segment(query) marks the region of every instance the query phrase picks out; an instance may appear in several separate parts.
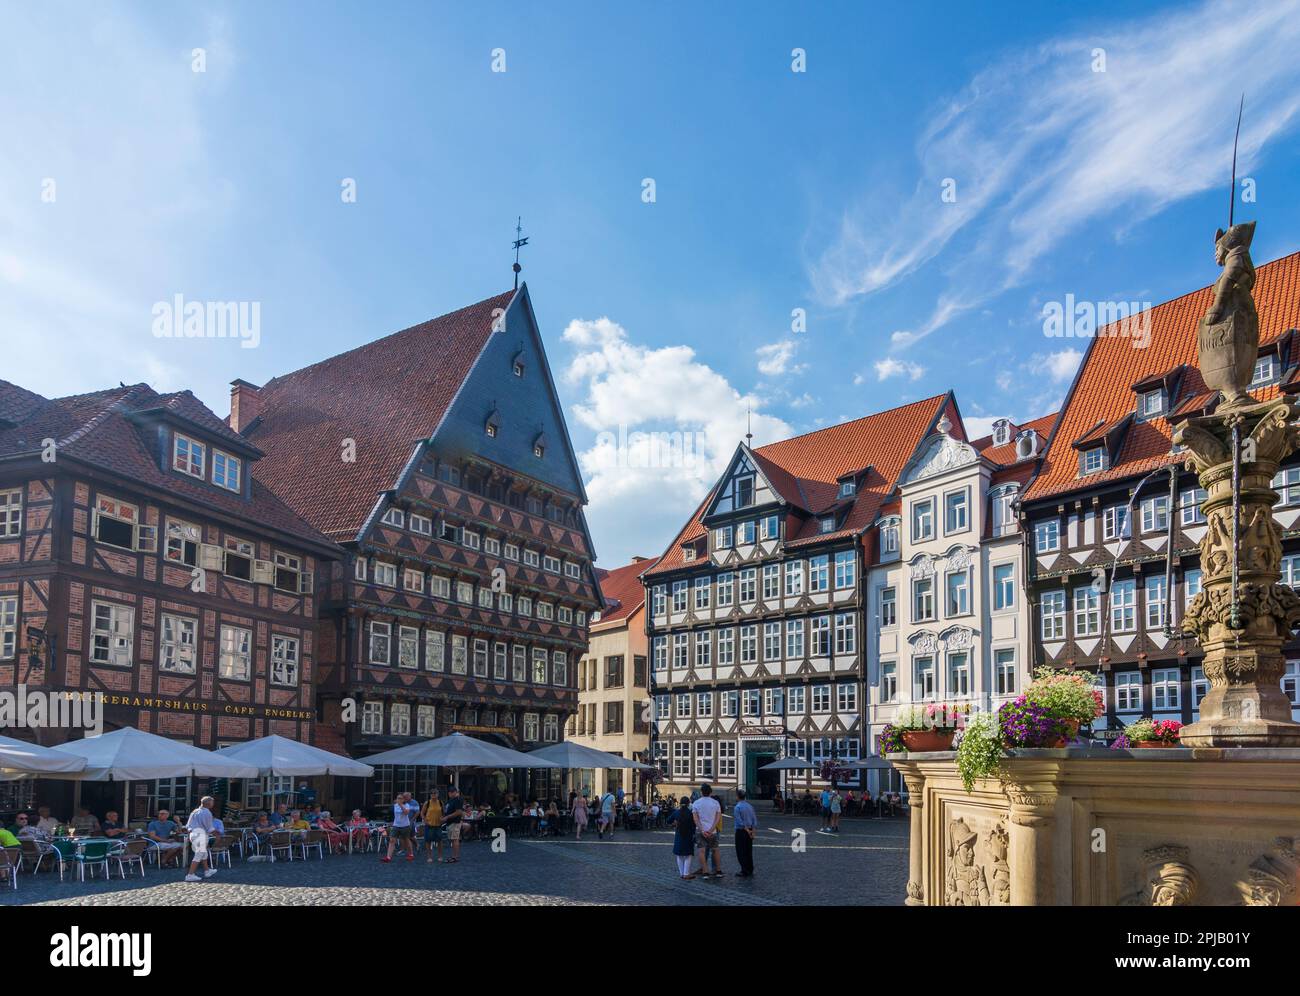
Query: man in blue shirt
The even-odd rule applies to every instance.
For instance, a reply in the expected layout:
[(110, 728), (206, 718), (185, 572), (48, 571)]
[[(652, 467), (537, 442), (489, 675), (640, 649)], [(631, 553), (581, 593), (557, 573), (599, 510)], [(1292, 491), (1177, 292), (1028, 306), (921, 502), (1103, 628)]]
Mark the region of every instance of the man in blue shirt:
[(829, 788), (824, 788), (820, 794), (820, 800), (822, 819), (822, 825), (821, 830), (826, 831), (830, 828), (831, 822), (831, 792)]
[(752, 805), (747, 800), (746, 793), (742, 788), (736, 791), (737, 802), (733, 810), (733, 817), (735, 828), (735, 851), (737, 860), (740, 866), (738, 877), (751, 877), (754, 871), (753, 858), (753, 845), (757, 826), (756, 813)]
[(148, 823), (145, 833), (159, 850), (159, 866), (162, 867), (170, 863), (174, 866), (179, 866), (182, 844), (175, 841), (172, 836), (177, 829), (176, 823), (170, 819), (170, 810), (160, 809), (156, 819)]

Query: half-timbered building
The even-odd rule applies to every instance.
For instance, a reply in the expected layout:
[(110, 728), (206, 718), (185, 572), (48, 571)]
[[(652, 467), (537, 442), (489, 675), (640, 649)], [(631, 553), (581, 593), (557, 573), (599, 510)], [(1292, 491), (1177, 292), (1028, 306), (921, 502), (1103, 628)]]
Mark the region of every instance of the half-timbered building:
[[(322, 718), (317, 743), (357, 756), (458, 730), (522, 749), (558, 740), (577, 705), (576, 664), (586, 648), (590, 613), (601, 605), (583, 509), (586, 497), (526, 285), (256, 386), (241, 380), (232, 385), (231, 425), (267, 455), (254, 469), (254, 476), (348, 553), (326, 580), (319, 650)], [(404, 787), (427, 797), (429, 773), (383, 767), (366, 790), (366, 803), (383, 804)], [(522, 785), (500, 774), (480, 788), (484, 797)]]
[[(249, 472), (263, 454), (187, 391), (163, 395), (142, 384), (52, 400), (0, 381), (0, 687), (100, 700), (105, 730), (129, 726), (211, 748), (272, 733), (310, 741), (315, 723), (317, 575), (341, 550), (288, 508)], [(136, 783), (132, 808), (185, 805), (197, 788), (182, 780)], [(81, 735), (84, 730), (55, 726), (5, 731), (49, 746)], [(254, 783), (225, 794), (234, 801), (258, 805), (264, 785)], [(83, 801), (98, 790), (90, 783), (83, 787)]]
[[(1102, 675), (1108, 715), (1093, 727), (1103, 738), (1116, 736), (1123, 725), (1143, 716), (1192, 722), (1207, 688), (1197, 641), (1179, 633), (1183, 612), (1200, 587), (1199, 544), (1209, 527), (1199, 505), (1205, 498), (1172, 441), (1173, 429), (1186, 417), (1212, 412), (1218, 392), (1207, 391), (1197, 367), (1197, 327), (1212, 302), (1212, 288), (1206, 287), (1150, 309), (1140, 317), (1099, 329), (1073, 382), (1038, 475), (1028, 488), (1022, 508), (1027, 534), (1027, 568), (1034, 613), (1033, 640), (1035, 663), (1086, 668)], [(1254, 292), (1260, 320), (1260, 349), (1252, 392), (1259, 401), (1300, 390), (1300, 253), (1259, 266)], [(1293, 457), (1273, 482), (1278, 494), (1275, 518), (1284, 540), (1283, 583), (1300, 584), (1300, 461)], [(1300, 640), (1287, 643), (1288, 664), (1283, 686), (1300, 716)]]
[[(716, 486), (645, 578), (650, 606), (648, 617), (655, 711), (653, 753), (673, 792), (707, 780), (724, 789), (744, 788), (756, 797), (771, 795), (778, 781), (761, 767), (785, 754), (816, 762), (857, 760), (863, 755), (866, 735), (863, 568), (873, 554), (866, 548), (882, 504), (893, 495), (899, 473), (945, 412), (957, 415), (951, 395), (942, 395), (759, 448), (740, 444)], [(798, 788), (824, 785), (819, 767), (787, 779)]]

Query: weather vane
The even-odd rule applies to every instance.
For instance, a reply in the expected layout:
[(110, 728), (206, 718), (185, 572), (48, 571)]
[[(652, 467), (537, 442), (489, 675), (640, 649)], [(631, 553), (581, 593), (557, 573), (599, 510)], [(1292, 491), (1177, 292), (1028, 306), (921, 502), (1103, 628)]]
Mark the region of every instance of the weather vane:
[(1236, 170), (1239, 138), (1242, 119), (1242, 114), (1244, 110), (1244, 91), (1239, 104), (1239, 113), (1234, 142), (1232, 161), (1232, 173), (1230, 199), (1229, 229), (1233, 227), (1236, 195)]
[(521, 266), (519, 261), (521, 248), (529, 243), (529, 239), (522, 236), (521, 216), (517, 216), (517, 220), (516, 233), (517, 237), (513, 244), (516, 254), (516, 258), (512, 268), (514, 272), (514, 285), (516, 291), (518, 288), (519, 274), (521, 270)]

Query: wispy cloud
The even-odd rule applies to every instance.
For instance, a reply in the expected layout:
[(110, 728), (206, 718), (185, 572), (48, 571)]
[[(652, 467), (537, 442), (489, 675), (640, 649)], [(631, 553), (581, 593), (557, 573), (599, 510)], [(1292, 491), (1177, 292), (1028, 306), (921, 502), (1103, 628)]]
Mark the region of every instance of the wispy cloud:
[(917, 143), (919, 181), (894, 214), (863, 207), (845, 212), (836, 235), (810, 268), (810, 280), (822, 299), (838, 305), (904, 281), (959, 239), (961, 252), (931, 283), (938, 289), (927, 316), (892, 336), (893, 348), (902, 350), (1024, 280), (1035, 264), (1063, 240), (1089, 230), (1107, 234), (1142, 221), (1174, 202), (1227, 183), (1227, 163), (1238, 97), (1247, 92), (1239, 171), (1243, 176), (1260, 163), (1265, 144), (1297, 125), (1300, 95), (1300, 0), (1284, 0), (1262, 6), (1212, 3), (1053, 39), (1030, 51), (1014, 53), (981, 71), (928, 122)]
[(876, 371), (878, 380), (883, 381), (893, 378), (905, 377), (913, 382), (919, 379), (925, 374), (925, 368), (918, 364), (912, 362), (890, 357), (875, 362), (874, 366)]
[(806, 369), (806, 365), (794, 363), (794, 358), (799, 346), (798, 342), (792, 339), (784, 339), (777, 342), (760, 346), (756, 351), (759, 372), (768, 377), (799, 373)]

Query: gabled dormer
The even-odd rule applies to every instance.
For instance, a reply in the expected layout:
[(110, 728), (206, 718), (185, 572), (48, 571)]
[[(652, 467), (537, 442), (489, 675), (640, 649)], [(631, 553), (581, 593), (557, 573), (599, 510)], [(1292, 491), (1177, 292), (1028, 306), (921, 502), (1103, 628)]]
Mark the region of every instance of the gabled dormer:
[(1105, 470), (1112, 466), (1135, 416), (1132, 411), (1115, 420), (1099, 420), (1094, 427), (1070, 444), (1078, 453), (1078, 472), (1080, 477), (1085, 477)]
[(182, 481), (194, 483), (221, 493), (249, 498), (251, 484), (250, 465), (264, 455), (260, 450), (214, 416), (187, 391), (179, 395), (163, 396), (158, 404), (128, 413), (127, 418), (152, 440), (154, 455), (160, 469)]
[(706, 525), (711, 525), (723, 517), (742, 515), (749, 511), (780, 504), (784, 499), (761, 468), (752, 451), (742, 443), (737, 449), (720, 480), (713, 497), (705, 511), (703, 520)]
[(1176, 399), (1186, 366), (1181, 364), (1164, 372), (1147, 376), (1130, 386), (1135, 394), (1135, 417), (1140, 421), (1156, 418), (1167, 417)]
[(994, 421), (992, 429), (992, 441), (991, 445), (996, 446), (1005, 445), (1011, 441), (1013, 432), (1015, 428), (1013, 424), (1009, 419), (1004, 418), (1000, 418)]

